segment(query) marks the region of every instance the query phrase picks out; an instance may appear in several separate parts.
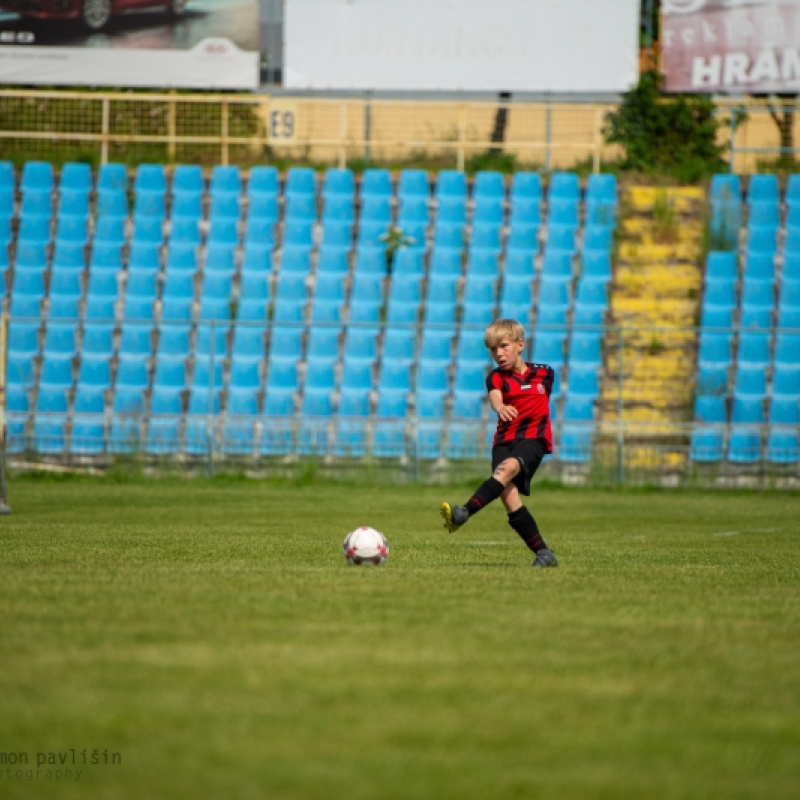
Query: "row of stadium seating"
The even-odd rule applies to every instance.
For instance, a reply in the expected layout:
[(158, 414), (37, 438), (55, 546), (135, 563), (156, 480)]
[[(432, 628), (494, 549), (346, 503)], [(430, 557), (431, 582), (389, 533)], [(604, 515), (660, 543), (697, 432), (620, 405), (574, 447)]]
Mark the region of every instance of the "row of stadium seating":
[(791, 175), (782, 200), (776, 175), (753, 175), (744, 194), (739, 175), (715, 176), (711, 186), (712, 218), (720, 229), (727, 225), (737, 235), (718, 244), (730, 248), (709, 252), (706, 263), (699, 346), (695, 417), (696, 427), (691, 448), (694, 461), (716, 463), (725, 458), (737, 464), (759, 464), (765, 455), (772, 463), (797, 463), (800, 416), (800, 175)]
[[(111, 164), (100, 170), (95, 188), (84, 178), (82, 192), (91, 196), (95, 211), (85, 219), (86, 241), (59, 238), (65, 177), (87, 171), (63, 169), (56, 193), (58, 212), (44, 229), (53, 239), (17, 238), (10, 284), (12, 323), (9, 356), (9, 407), (13, 431), (33, 430), (36, 449), (48, 448), (42, 425), (60, 448), (71, 417), (80, 422), (79, 433), (112, 420), (112, 443), (124, 448), (132, 437), (115, 434), (127, 413), (149, 419), (147, 440), (180, 430), (173, 418), (186, 416), (185, 429), (207, 428), (206, 414), (225, 411), (225, 426), (254, 432), (253, 419), (301, 413), (305, 424), (322, 431), (332, 413), (356, 429), (351, 435), (362, 448), (366, 419), (401, 419), (411, 410), (429, 423), (428, 456), (441, 452), (444, 441), (431, 435), (445, 418), (486, 421), (482, 380), (489, 362), (482, 344), (482, 328), (499, 313), (528, 322), (538, 303), (532, 357), (553, 364), (562, 380), (568, 362), (569, 392), (562, 409), (565, 422), (591, 423), (599, 381), (601, 329), (608, 303), (611, 234), (616, 214), (616, 187), (612, 176), (593, 176), (583, 196), (576, 174), (553, 175), (545, 196), (538, 174), (516, 174), (507, 193), (502, 175), (479, 172), (469, 194), (464, 173), (442, 172), (433, 187), (422, 170), (402, 171), (395, 191), (387, 171), (369, 171), (362, 181), (356, 205), (352, 172), (328, 170), (318, 194), (313, 170), (291, 169), (282, 189), (272, 168), (252, 170), (245, 190), (238, 169), (216, 167), (206, 189), (199, 168), (175, 168), (169, 189), (164, 168), (143, 164), (133, 177), (133, 214), (127, 216), (127, 173)], [(18, 205), (21, 231), (27, 192), (54, 190), (53, 174), (40, 164), (23, 171)], [(390, 224), (400, 225), (406, 237), (388, 275), (384, 236)], [(176, 211), (189, 209), (182, 196), (194, 196), (191, 237), (176, 239)], [(257, 195), (274, 199), (268, 227), (254, 223)], [(233, 219), (234, 226), (214, 228), (221, 219)], [(116, 192), (123, 196), (113, 202), (101, 199)], [(576, 282), (577, 255), (583, 265)], [(323, 201), (321, 221), (314, 209)], [(74, 447), (83, 446), (73, 430)]]

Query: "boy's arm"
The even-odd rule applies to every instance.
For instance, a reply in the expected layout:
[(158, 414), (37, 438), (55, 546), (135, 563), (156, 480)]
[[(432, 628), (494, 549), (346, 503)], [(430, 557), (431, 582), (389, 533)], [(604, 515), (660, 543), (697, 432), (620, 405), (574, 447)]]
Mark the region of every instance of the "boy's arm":
[(504, 405), (502, 398), (502, 392), (496, 389), (489, 390), (489, 403), (493, 410), (498, 415), (499, 419), (505, 422), (509, 422), (518, 416), (518, 410), (512, 406)]

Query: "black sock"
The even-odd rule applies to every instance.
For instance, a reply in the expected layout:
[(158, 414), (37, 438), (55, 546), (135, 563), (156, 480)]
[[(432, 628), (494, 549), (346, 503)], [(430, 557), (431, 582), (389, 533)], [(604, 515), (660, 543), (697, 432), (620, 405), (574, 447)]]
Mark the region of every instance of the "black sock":
[(535, 552), (547, 547), (539, 531), (537, 523), (525, 506), (522, 507), (508, 515), (508, 520), (509, 524), (517, 533), (531, 550)]
[(481, 484), (470, 499), (465, 505), (470, 515), (474, 514), (486, 505), (499, 497), (506, 487), (499, 481), (493, 477), (491, 477)]

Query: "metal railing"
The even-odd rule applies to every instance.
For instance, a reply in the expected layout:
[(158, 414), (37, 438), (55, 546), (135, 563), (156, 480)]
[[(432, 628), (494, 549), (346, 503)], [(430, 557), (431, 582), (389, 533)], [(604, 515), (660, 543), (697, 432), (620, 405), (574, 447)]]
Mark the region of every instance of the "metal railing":
[[(615, 107), (613, 103), (533, 102), (518, 100), (479, 101), (380, 99), (369, 96), (321, 98), (281, 93), (270, 95), (31, 90), (5, 89), (0, 92), (0, 157), (16, 160), (87, 161), (97, 164), (118, 160), (132, 165), (144, 162), (253, 165), (262, 162), (365, 166), (372, 163), (397, 167), (411, 164), (463, 169), (511, 166), (517, 169), (576, 169), (596, 171), (621, 155), (618, 147), (605, 145), (602, 132), (606, 113)], [(718, 108), (723, 124), (721, 136), (732, 145), (732, 168), (740, 172), (755, 172), (759, 159), (791, 155), (781, 148), (778, 128), (770, 118), (767, 104), (747, 103), (748, 118), (738, 124), (740, 104), (725, 101)]]
[[(497, 424), (484, 401), (480, 418), (459, 418), (447, 399), (440, 415), (422, 416), (410, 392), (406, 415), (383, 418), (377, 414), (379, 360), (374, 361), (368, 413), (359, 417), (337, 415), (338, 390), (330, 389), (331, 414), (312, 416), (301, 407), (307, 360), (298, 358), (299, 389), (290, 389), (288, 405), (279, 412), (270, 411), (266, 398), (270, 385), (264, 353), (253, 359), (255, 405), (251, 411), (233, 411), (226, 390), (234, 330), (228, 322), (195, 324), (192, 335), (195, 342), (204, 326), (212, 343), (224, 329), (225, 351), (181, 358), (188, 380), (180, 385), (181, 405), (174, 413), (154, 413), (150, 405), (155, 361), (148, 357), (150, 380), (142, 390), (139, 406), (114, 412), (112, 389), (98, 389), (104, 396), (103, 412), (79, 413), (71, 403), (60, 412), (37, 411), (36, 388), (40, 357), (35, 357), (27, 392), (28, 410), (7, 410), (5, 381), (0, 388), (0, 415), (9, 462), (13, 468), (106, 469), (115, 464), (134, 464), (143, 469), (211, 472), (240, 469), (258, 475), (292, 474), (309, 469), (336, 476), (366, 473), (383, 480), (447, 480), (485, 471), (490, 455), (491, 437)], [(555, 452), (546, 462), (543, 474), (568, 483), (619, 485), (800, 487), (800, 465), (796, 448), (782, 444), (780, 434), (798, 435), (798, 425), (769, 424), (765, 406), (762, 422), (747, 427), (756, 436), (743, 447), (737, 447), (731, 423), (706, 423), (694, 419), (696, 328), (678, 332), (686, 336), (663, 337), (667, 351), (653, 345), (665, 329), (616, 328), (604, 327), (601, 362), (596, 368), (598, 384), (590, 418), (568, 418), (566, 405), (575, 375), (559, 367), (552, 409)], [(208, 367), (208, 384), (193, 382), (203, 359)], [(188, 389), (207, 401), (204, 410), (193, 410)], [(172, 323), (146, 324), (157, 336)], [(309, 329), (299, 324), (296, 331), (302, 343)], [(566, 349), (574, 332), (563, 329)], [(112, 379), (117, 370), (117, 357), (110, 359)], [(719, 388), (730, 404), (730, 386)], [(418, 350), (422, 332), (415, 327)]]

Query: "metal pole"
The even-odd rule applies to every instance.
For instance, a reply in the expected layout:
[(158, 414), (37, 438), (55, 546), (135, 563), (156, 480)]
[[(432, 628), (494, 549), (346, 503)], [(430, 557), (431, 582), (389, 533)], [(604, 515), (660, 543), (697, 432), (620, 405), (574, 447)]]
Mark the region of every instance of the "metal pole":
[(367, 164), (371, 161), (371, 145), (372, 123), (372, 91), (367, 91), (365, 95), (364, 116), (364, 138), (365, 142), (364, 151), (364, 159)]
[(649, 60), (651, 56), (650, 52), (653, 42), (653, 0), (645, 0), (645, 47), (647, 51)]
[(6, 515), (11, 513), (11, 509), (7, 503), (7, 490), (5, 468), (6, 430), (6, 363), (8, 320), (8, 313), (4, 311), (0, 317), (0, 515)]
[(617, 329), (618, 333), (618, 406), (617, 453), (618, 460), (617, 467), (617, 478), (619, 486), (623, 485), (624, 473), (623, 467), (624, 457), (623, 400), (624, 366), (623, 368), (624, 348), (624, 328), (620, 325)]
[(552, 105), (549, 93), (548, 93), (546, 102), (545, 121), (545, 158), (544, 171), (549, 174), (551, 170), (551, 150), (552, 128)]
[(207, 430), (208, 452), (208, 458), (207, 471), (209, 477), (213, 477), (213, 459), (214, 453), (213, 430), (214, 396), (215, 381), (214, 378), (215, 350), (215, 337), (216, 323), (213, 319), (210, 324), (211, 328), (210, 336), (209, 359), (208, 413)]

